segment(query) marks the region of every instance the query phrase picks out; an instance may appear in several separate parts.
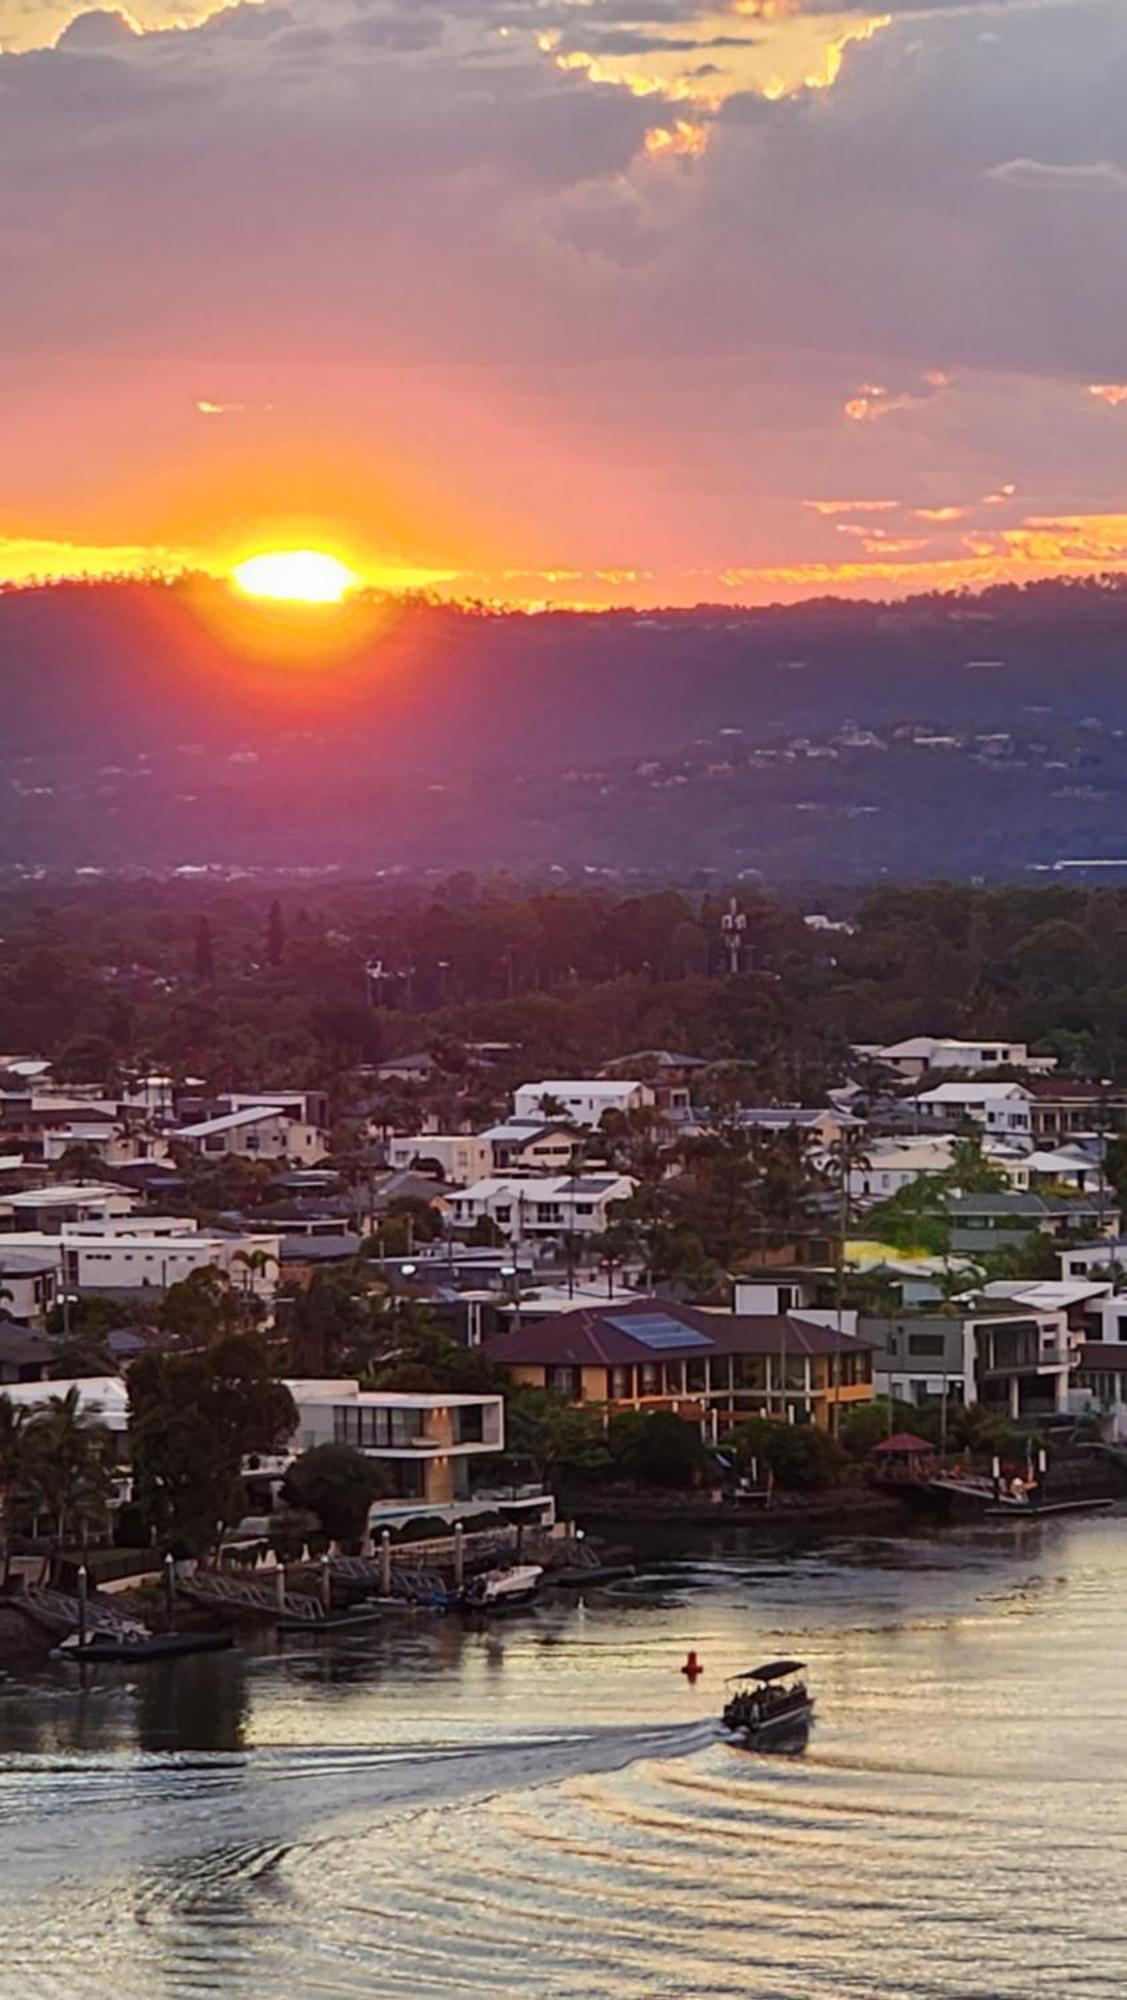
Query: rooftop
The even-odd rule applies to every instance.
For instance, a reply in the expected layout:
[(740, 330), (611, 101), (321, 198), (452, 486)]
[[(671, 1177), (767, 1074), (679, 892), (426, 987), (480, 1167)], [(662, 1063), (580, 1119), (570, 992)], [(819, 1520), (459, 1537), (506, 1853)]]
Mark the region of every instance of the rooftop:
[(630, 1305), (611, 1303), (580, 1309), (495, 1336), (484, 1344), (488, 1359), (503, 1365), (611, 1366), (662, 1359), (694, 1358), (708, 1352), (720, 1356), (731, 1353), (808, 1355), (871, 1352), (871, 1344), (815, 1323), (786, 1315), (753, 1316), (711, 1313), (659, 1297), (637, 1299)]
[(170, 1135), (174, 1139), (189, 1139), (209, 1137), (253, 1125), (266, 1119), (289, 1115), (286, 1106), (264, 1103), (181, 1127)]

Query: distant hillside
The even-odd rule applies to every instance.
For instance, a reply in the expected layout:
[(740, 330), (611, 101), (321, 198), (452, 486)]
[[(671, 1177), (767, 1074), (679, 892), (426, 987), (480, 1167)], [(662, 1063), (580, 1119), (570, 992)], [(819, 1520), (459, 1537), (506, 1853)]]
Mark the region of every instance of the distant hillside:
[(896, 606), (819, 601), (767, 610), (493, 616), (428, 605), (358, 607), (341, 644), (324, 624), (277, 611), (265, 644), (262, 615), (211, 583), (68, 586), (0, 594), (0, 866), (12, 868), (259, 866), (599, 868), (681, 874), (759, 869), (770, 879), (1019, 873), (1069, 858), (1114, 857), (1127, 849), (1127, 590), (1120, 581), (998, 588), (979, 597), (926, 596)]

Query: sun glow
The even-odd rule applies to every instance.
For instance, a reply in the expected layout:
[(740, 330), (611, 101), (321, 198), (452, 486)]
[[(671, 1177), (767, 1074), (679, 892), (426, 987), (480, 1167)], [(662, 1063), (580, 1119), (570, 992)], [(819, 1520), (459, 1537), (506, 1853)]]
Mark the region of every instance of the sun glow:
[(337, 604), (361, 581), (355, 572), (331, 554), (305, 549), (262, 553), (248, 558), (235, 565), (231, 573), (238, 588), (248, 596), (316, 605)]

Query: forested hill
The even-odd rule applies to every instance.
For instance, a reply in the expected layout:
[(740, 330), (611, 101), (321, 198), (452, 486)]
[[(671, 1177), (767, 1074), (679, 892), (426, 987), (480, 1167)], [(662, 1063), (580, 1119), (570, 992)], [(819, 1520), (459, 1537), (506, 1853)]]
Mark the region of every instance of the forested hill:
[(424, 605), (359, 605), (343, 618), (241, 605), (210, 583), (78, 585), (0, 593), (0, 865), (18, 868), (233, 865), (388, 867), (495, 865), (672, 872), (761, 870), (767, 877), (1006, 873), (1119, 853), (1127, 792), (1127, 586), (1120, 580), (997, 588), (978, 597), (932, 595), (892, 606), (817, 600), (795, 607), (597, 614), (490, 614)]

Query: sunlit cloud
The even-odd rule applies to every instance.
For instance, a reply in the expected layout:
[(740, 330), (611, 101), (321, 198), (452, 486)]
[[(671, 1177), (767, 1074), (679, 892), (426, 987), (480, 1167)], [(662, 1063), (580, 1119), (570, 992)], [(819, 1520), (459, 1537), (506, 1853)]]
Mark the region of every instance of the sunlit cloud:
[(1017, 489), (1015, 483), (1009, 482), (995, 490), (984, 494), (981, 498), (981, 505), (992, 507), (1003, 506), (1015, 496)]
[(882, 513), (894, 511), (902, 503), (893, 499), (814, 500), (803, 500), (803, 506), (823, 517), (831, 518), (840, 515), (848, 515)]
[(1087, 392), (1090, 397), (1097, 399), (1114, 409), (1127, 405), (1127, 384), (1119, 383), (1089, 384)]
[(950, 386), (949, 376), (941, 369), (927, 369), (920, 378), (919, 386), (895, 389), (881, 382), (863, 383), (843, 405), (843, 415), (852, 423), (873, 423), (924, 403)]
[(915, 518), (928, 524), (944, 525), (956, 523), (965, 518), (968, 509), (953, 504), (936, 507), (922, 507), (914, 510)]

